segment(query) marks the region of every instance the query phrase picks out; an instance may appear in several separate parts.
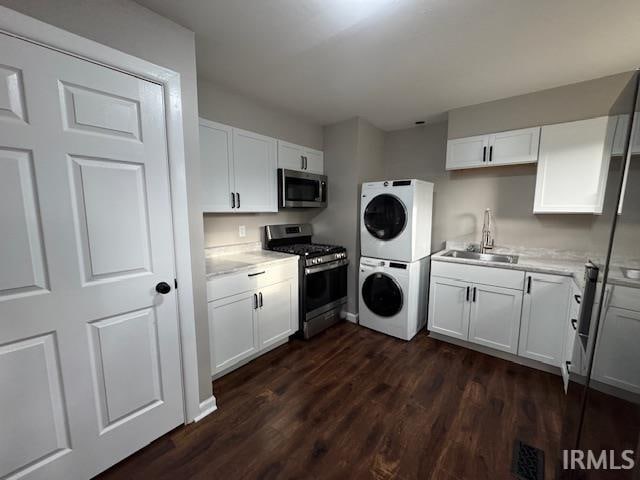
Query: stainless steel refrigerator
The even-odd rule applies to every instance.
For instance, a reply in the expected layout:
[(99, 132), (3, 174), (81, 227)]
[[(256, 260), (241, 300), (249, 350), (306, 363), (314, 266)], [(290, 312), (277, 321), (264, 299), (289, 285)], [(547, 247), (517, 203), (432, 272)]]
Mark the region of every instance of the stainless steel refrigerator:
[(594, 219), (591, 230), (591, 245), (590, 262), (585, 266), (584, 291), (575, 299), (580, 304), (576, 311), (573, 354), (566, 367), (570, 373), (563, 414), (562, 447), (557, 459), (557, 477), (564, 479), (640, 479), (640, 287), (640, 104), (638, 100), (638, 77), (636, 73), (611, 108), (609, 120), (616, 123), (617, 148), (612, 148), (609, 165), (603, 214)]

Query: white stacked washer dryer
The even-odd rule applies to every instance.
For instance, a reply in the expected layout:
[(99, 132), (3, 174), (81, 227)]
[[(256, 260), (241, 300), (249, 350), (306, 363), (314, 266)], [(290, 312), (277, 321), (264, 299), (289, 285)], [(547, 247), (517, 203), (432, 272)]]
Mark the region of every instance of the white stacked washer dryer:
[(392, 180), (362, 184), (361, 205), (361, 252), (359, 280), (359, 320), (361, 325), (408, 341), (426, 324), (431, 244), (431, 233), (433, 194), (433, 184), (415, 179), (407, 180)]

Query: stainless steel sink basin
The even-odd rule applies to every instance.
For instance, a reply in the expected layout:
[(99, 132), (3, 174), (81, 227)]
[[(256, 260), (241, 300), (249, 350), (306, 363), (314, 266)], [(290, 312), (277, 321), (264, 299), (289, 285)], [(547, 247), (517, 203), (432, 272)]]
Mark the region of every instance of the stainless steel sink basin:
[(445, 257), (460, 258), (484, 261), (517, 264), (519, 258), (517, 255), (495, 254), (485, 254), (476, 252), (472, 252), (460, 250), (450, 250), (442, 255)]
[(624, 267), (620, 267), (623, 272), (624, 277), (634, 280), (640, 280), (640, 269), (632, 269)]

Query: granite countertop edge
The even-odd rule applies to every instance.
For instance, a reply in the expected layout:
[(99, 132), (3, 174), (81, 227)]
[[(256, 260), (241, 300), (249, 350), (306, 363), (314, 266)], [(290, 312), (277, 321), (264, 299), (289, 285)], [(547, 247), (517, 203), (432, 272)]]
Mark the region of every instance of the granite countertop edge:
[[(584, 289), (584, 269), (588, 256), (583, 260), (573, 259), (568, 259), (558, 260), (563, 263), (558, 265), (558, 261), (553, 258), (546, 258), (542, 256), (536, 256), (532, 259), (527, 253), (521, 253), (515, 250), (507, 253), (519, 255), (518, 263), (514, 264), (462, 258), (446, 257), (443, 255), (453, 248), (446, 248), (431, 255), (433, 261), (465, 264), (539, 273), (566, 276), (571, 277), (576, 285), (580, 290)], [(609, 276), (607, 281), (608, 285), (615, 285), (634, 288), (640, 288), (640, 281), (626, 278), (614, 267), (609, 272)]]
[(526, 258), (521, 259), (515, 264), (462, 258), (446, 257), (443, 255), (451, 249), (446, 248), (431, 255), (432, 261), (436, 261), (454, 263), (482, 266), (537, 273), (542, 273), (559, 275), (571, 277), (579, 288), (583, 288), (584, 263), (576, 262), (576, 269), (565, 266), (555, 265), (551, 259), (546, 264), (544, 259), (536, 259), (535, 263), (528, 262)]
[[(223, 276), (240, 272), (247, 271), (276, 264), (294, 261), (298, 262), (298, 256), (284, 253), (265, 250), (253, 251), (229, 254), (212, 257), (206, 259), (206, 279), (211, 280)], [(225, 263), (242, 263), (242, 265), (225, 265)]]

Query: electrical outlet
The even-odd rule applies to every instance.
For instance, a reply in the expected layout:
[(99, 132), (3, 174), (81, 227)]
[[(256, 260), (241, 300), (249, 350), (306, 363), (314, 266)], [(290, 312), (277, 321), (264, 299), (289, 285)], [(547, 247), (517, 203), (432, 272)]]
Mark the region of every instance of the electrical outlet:
[(244, 225), (240, 225), (239, 228), (239, 237), (244, 238), (242, 237), (246, 237), (246, 227)]

